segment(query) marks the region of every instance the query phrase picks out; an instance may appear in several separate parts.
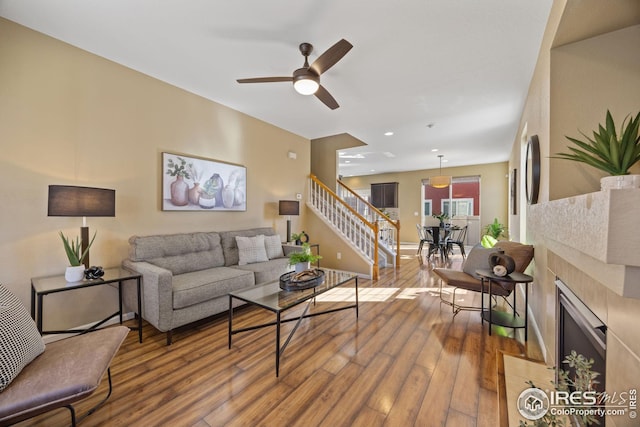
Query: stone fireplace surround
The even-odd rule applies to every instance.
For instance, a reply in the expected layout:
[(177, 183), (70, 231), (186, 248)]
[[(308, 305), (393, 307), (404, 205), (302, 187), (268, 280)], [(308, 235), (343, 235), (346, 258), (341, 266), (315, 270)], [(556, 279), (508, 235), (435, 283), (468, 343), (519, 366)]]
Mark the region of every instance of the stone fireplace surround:
[[(602, 191), (530, 206), (528, 214), (528, 240), (535, 245), (535, 277), (534, 294), (530, 305), (537, 331), (548, 365), (555, 365), (556, 343), (556, 298), (555, 279), (560, 278), (607, 326), (606, 391), (611, 392), (628, 390), (632, 388), (640, 389), (640, 189)], [(607, 426), (630, 426), (637, 421), (624, 417), (607, 418)]]

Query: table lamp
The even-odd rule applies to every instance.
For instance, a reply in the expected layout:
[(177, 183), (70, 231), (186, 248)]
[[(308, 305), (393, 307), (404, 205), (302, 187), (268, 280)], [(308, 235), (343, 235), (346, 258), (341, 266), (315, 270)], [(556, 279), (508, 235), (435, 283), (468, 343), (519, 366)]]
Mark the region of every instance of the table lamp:
[[(89, 243), (89, 230), (86, 224), (86, 217), (115, 217), (115, 190), (89, 187), (57, 185), (49, 185), (48, 200), (48, 216), (83, 217), (83, 224), (81, 228), (81, 240), (82, 252), (86, 251)], [(89, 268), (90, 264), (88, 250), (84, 261), (85, 268)]]
[(286, 241), (290, 243), (291, 237), (291, 224), (290, 215), (299, 215), (299, 201), (295, 200), (279, 200), (279, 215), (287, 216), (287, 230)]

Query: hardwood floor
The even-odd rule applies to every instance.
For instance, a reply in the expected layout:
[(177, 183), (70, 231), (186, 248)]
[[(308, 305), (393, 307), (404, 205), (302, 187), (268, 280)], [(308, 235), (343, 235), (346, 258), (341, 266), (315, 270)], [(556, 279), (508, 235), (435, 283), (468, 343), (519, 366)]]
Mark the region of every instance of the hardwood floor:
[[(541, 354), (532, 340), (526, 346), (498, 330), (490, 337), (477, 312), (460, 312), (454, 319), (450, 307), (440, 303), (431, 263), (418, 261), (413, 247), (404, 250), (400, 269), (383, 268), (378, 282), (359, 279), (360, 297), (359, 317), (350, 309), (307, 319), (302, 322), (281, 359), (280, 378), (275, 377), (274, 328), (267, 328), (235, 335), (232, 348), (227, 348), (227, 316), (174, 332), (174, 344), (166, 347), (164, 334), (145, 324), (143, 344), (137, 343), (137, 333), (131, 332), (112, 364), (113, 394), (105, 405), (81, 422), (80, 426), (306, 426), (496, 426), (498, 409), (496, 386), (496, 350), (503, 350), (539, 359)], [(65, 426), (70, 422), (66, 408), (23, 422), (20, 426)], [(233, 319), (239, 326), (274, 320), (271, 313), (255, 308), (244, 308)], [(108, 387), (105, 379), (96, 393), (88, 400), (76, 406), (80, 414), (104, 396)], [(315, 309), (323, 309), (341, 302), (318, 302)], [(457, 254), (451, 262), (459, 267), (461, 259)], [(284, 326), (285, 336), (293, 325)]]

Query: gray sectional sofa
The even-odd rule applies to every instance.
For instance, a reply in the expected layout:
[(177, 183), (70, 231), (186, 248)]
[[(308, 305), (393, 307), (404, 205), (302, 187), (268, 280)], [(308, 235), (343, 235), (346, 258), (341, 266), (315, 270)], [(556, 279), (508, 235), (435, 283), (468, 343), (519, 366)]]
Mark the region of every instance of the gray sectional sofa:
[[(167, 345), (172, 343), (172, 331), (176, 328), (228, 310), (228, 292), (278, 279), (280, 275), (290, 270), (287, 254), (294, 248), (281, 245), (280, 238), (272, 228), (255, 228), (245, 230), (217, 232), (202, 232), (164, 235), (132, 236), (129, 240), (129, 257), (122, 262), (123, 267), (142, 274), (142, 317), (160, 331), (167, 333)], [(124, 298), (127, 308), (136, 307), (137, 302), (134, 287), (126, 286)], [(264, 254), (258, 245), (264, 239)], [(242, 244), (238, 247), (238, 235)]]

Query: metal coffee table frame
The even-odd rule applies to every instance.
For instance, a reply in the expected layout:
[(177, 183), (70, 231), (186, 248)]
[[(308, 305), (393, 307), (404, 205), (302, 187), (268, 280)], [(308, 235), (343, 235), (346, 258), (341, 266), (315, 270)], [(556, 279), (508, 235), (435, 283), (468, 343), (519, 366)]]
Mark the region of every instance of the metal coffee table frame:
[[(347, 309), (354, 308), (358, 318), (358, 276), (354, 273), (328, 269), (323, 269), (325, 276), (324, 282), (313, 288), (291, 291), (285, 291), (280, 288), (278, 280), (262, 285), (231, 292), (229, 294), (228, 348), (231, 349), (233, 335), (244, 332), (276, 325), (275, 353), (276, 377), (279, 376), (280, 359), (290, 341), (301, 322), (305, 318), (326, 314)], [(233, 299), (258, 306), (275, 313), (276, 321), (237, 329), (233, 329)], [(315, 298), (331, 289), (347, 284), (353, 280), (355, 284), (355, 304), (308, 314), (309, 307), (315, 303)], [(281, 318), (283, 312), (307, 301), (307, 305), (300, 316), (286, 319)], [(297, 321), (283, 345), (280, 345), (281, 323)]]

